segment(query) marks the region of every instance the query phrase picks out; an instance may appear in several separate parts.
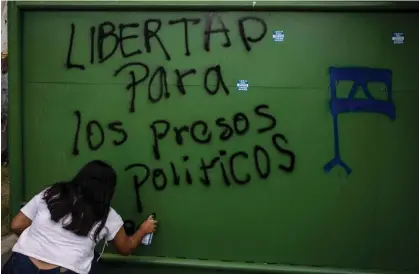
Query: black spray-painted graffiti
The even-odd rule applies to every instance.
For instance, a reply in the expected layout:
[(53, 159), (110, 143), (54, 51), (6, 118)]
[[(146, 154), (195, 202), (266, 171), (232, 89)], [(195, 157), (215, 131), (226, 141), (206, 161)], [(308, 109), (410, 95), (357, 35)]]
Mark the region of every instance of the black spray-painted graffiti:
[[(209, 187), (215, 182), (221, 181), (225, 186), (244, 185), (257, 178), (265, 180), (275, 171), (289, 173), (294, 170), (296, 158), (294, 153), (288, 148), (288, 140), (284, 134), (277, 131), (277, 120), (267, 104), (258, 104), (253, 108), (234, 113), (229, 117), (214, 117), (211, 121), (198, 120), (188, 124), (175, 125), (167, 119), (153, 121), (149, 126), (149, 130), (153, 137), (153, 142), (150, 146), (151, 152), (160, 165), (152, 167), (146, 163), (129, 163), (124, 170), (133, 174), (133, 188), (136, 194), (136, 206), (139, 213), (143, 211), (139, 189), (147, 182), (151, 183), (156, 191), (162, 191), (171, 186), (178, 187), (183, 184)], [(164, 44), (159, 32), (163, 27), (176, 28), (183, 26), (184, 48), (184, 56), (193, 56), (189, 46), (189, 29), (200, 25), (201, 18), (180, 18), (168, 21), (166, 25), (159, 19), (147, 19), (143, 24), (142, 38), (132, 32), (141, 28), (139, 23), (121, 24), (117, 25), (112, 22), (105, 22), (90, 28), (90, 59), (84, 61), (76, 60), (73, 56), (74, 42), (77, 29), (76, 24), (71, 24), (66, 64), (67, 69), (87, 70), (89, 66), (104, 63), (116, 55), (120, 58), (127, 59), (127, 62), (114, 71), (114, 76), (128, 75), (129, 79), (126, 89), (130, 94), (129, 98), (128, 113), (135, 113), (137, 94), (140, 84), (147, 83), (147, 101), (153, 104), (169, 99), (173, 91), (168, 89), (167, 78), (168, 73), (174, 73), (177, 80), (176, 92), (183, 96), (188, 94), (183, 80), (187, 77), (193, 77), (199, 72), (194, 68), (168, 70), (162, 65), (153, 70), (146, 63), (128, 60), (133, 56), (160, 51), (167, 63), (175, 57), (170, 54), (170, 47)], [(98, 151), (105, 145), (122, 146), (129, 138), (129, 133), (121, 120), (108, 121), (104, 123), (87, 118), (77, 109), (74, 113), (76, 124), (72, 153), (76, 156), (81, 154), (79, 144), (84, 141), (79, 137), (83, 135), (90, 151)], [(211, 145), (215, 139), (227, 142), (251, 134), (269, 135), (270, 147), (257, 144), (247, 150), (232, 151), (214, 148), (214, 154), (204, 156), (199, 159), (192, 159), (188, 154), (179, 159), (166, 160), (160, 149), (162, 142), (174, 142), (179, 148), (191, 142), (204, 146)], [(237, 20), (237, 27), (244, 51), (250, 52), (253, 46), (262, 41), (267, 32), (267, 26), (263, 19), (256, 17), (247, 17)], [(203, 50), (208, 53), (211, 49), (211, 36), (216, 35), (224, 36), (222, 47), (228, 48), (233, 46), (230, 37), (231, 31), (219, 15), (209, 15), (205, 18), (203, 36)], [(221, 65), (208, 66), (203, 72), (203, 89), (209, 97), (222, 92), (226, 97), (230, 94), (228, 86), (223, 78)], [(140, 38), (144, 41), (144, 48), (129, 49), (125, 41)], [(246, 28), (258, 24), (261, 30), (259, 34), (251, 36), (246, 33)], [(134, 233), (136, 225), (132, 220), (125, 220), (126, 233)], [(244, 171), (237, 168), (245, 161), (252, 163), (255, 171), (248, 170)], [(209, 175), (211, 170), (218, 170), (221, 174), (220, 179)], [(199, 175), (192, 175), (191, 167), (199, 168)], [(157, 92), (151, 91), (154, 86), (158, 87)], [(113, 47), (104, 47), (105, 42)], [(150, 45), (152, 40), (157, 49)], [(215, 20), (219, 27), (213, 27)], [(252, 125), (255, 121), (258, 126)]]
[[(256, 144), (253, 148), (252, 152), (240, 151), (230, 151), (220, 150), (216, 155), (209, 159), (201, 158), (199, 168), (201, 171), (201, 177), (197, 180), (205, 186), (210, 186), (213, 179), (207, 174), (211, 169), (215, 169), (219, 168), (222, 174), (222, 180), (226, 186), (230, 186), (232, 181), (237, 184), (242, 185), (249, 183), (251, 179), (250, 174), (238, 174), (236, 167), (237, 163), (244, 160), (252, 161), (255, 167), (255, 171), (260, 179), (267, 179), (271, 173), (271, 169), (273, 166), (285, 172), (292, 172), (295, 164), (295, 156), (293, 152), (283, 147), (289, 142), (283, 134), (275, 133), (271, 137), (272, 147), (266, 148)], [(218, 130), (210, 130), (210, 126), (207, 122), (202, 120), (196, 121), (190, 125), (185, 125), (174, 127), (166, 120), (158, 120), (153, 122), (150, 126), (153, 133), (154, 142), (152, 147), (154, 158), (158, 160), (162, 159), (158, 145), (169, 137), (169, 131), (177, 146), (185, 145), (184, 138), (186, 134), (191, 137), (193, 142), (203, 145), (208, 144), (214, 139), (218, 139), (222, 141), (227, 141), (231, 140), (235, 137), (244, 136), (250, 131), (251, 127), (249, 116), (244, 113), (240, 112), (234, 114), (231, 122), (224, 118), (216, 118), (213, 123)], [(137, 174), (144, 174), (141, 178), (136, 176), (135, 180), (136, 192), (139, 193), (139, 188), (150, 178), (156, 190), (165, 190), (170, 179), (173, 185), (179, 185), (182, 177), (190, 185), (194, 181), (188, 169), (186, 169), (183, 177), (173, 162), (170, 162), (166, 169), (162, 168), (151, 168), (145, 164), (141, 163), (129, 165), (126, 169), (127, 171), (133, 168), (142, 168)], [(263, 134), (275, 130), (276, 124), (276, 118), (268, 112), (270, 108), (266, 105), (259, 105), (254, 108), (254, 113), (259, 119), (263, 119), (269, 122), (267, 126), (258, 128), (253, 131), (258, 134)], [(287, 165), (280, 164), (278, 165), (271, 162), (272, 156), (269, 152), (274, 150), (286, 158), (288, 163)], [(142, 210), (139, 196), (137, 201), (138, 211)], [(185, 163), (189, 161), (189, 156), (185, 155), (182, 160)]]
[[(131, 51), (127, 50), (127, 41), (134, 39), (139, 39), (139, 35), (135, 34), (126, 34), (127, 30), (140, 32), (140, 24), (136, 23), (125, 24), (121, 24), (117, 27), (113, 22), (104, 22), (96, 26), (90, 27), (90, 60), (83, 62), (75, 61), (73, 57), (73, 50), (76, 31), (76, 25), (72, 23), (66, 62), (67, 69), (74, 69), (85, 70), (88, 62), (91, 65), (103, 63), (113, 57), (119, 51), (119, 57), (126, 59), (134, 56), (143, 54), (143, 50), (137, 48)], [(118, 77), (126, 71), (130, 80), (125, 89), (130, 90), (129, 112), (135, 112), (137, 89), (141, 83), (148, 81), (148, 100), (152, 103), (156, 103), (164, 99), (169, 99), (171, 94), (168, 89), (167, 80), (168, 71), (162, 66), (157, 67), (154, 71), (151, 71), (148, 65), (142, 62), (128, 62), (115, 70), (114, 76)], [(239, 19), (237, 23), (238, 31), (242, 41), (245, 51), (251, 51), (251, 44), (259, 42), (264, 38), (267, 32), (267, 26), (264, 20), (260, 18), (251, 16)], [(209, 52), (211, 48), (211, 37), (214, 35), (224, 35), (226, 41), (221, 45), (227, 48), (233, 46), (229, 34), (231, 31), (225, 24), (221, 16), (212, 14), (205, 17), (205, 27), (203, 33), (203, 38), (204, 50)], [(145, 52), (149, 53), (156, 50), (151, 48), (151, 41), (155, 40), (159, 46), (167, 61), (173, 60), (166, 45), (165, 46), (159, 34), (163, 24), (160, 19), (148, 19), (144, 22), (143, 35)], [(216, 95), (221, 89), (228, 95), (229, 91), (222, 76), (222, 68), (218, 65), (209, 66), (205, 71), (204, 76), (204, 88), (209, 95)], [(198, 27), (201, 20), (200, 18), (182, 18), (174, 20), (169, 20), (167, 25), (175, 31), (176, 25), (183, 24), (183, 31), (185, 55), (190, 57), (192, 54), (189, 48), (189, 28), (194, 26)], [(186, 91), (183, 78), (197, 74), (196, 69), (192, 68), (187, 69), (176, 69), (170, 73), (175, 73), (177, 80), (177, 86), (178, 92), (182, 95), (186, 95)], [(252, 37), (247, 34), (246, 27), (255, 24), (261, 25), (261, 32), (257, 35)], [(158, 82), (159, 90), (155, 95), (152, 91), (152, 85)], [(215, 88), (212, 87), (214, 83), (210, 83), (209, 79), (212, 74), (216, 76)], [(113, 45), (110, 50), (105, 50), (105, 41)], [(213, 25), (215, 19), (221, 27), (215, 29)]]

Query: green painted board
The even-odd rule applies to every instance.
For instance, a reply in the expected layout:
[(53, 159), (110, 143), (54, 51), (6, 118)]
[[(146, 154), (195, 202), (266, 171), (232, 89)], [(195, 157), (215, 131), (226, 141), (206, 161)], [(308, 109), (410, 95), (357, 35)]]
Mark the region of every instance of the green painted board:
[[(118, 174), (118, 183), (113, 206), (126, 220), (133, 220), (137, 226), (150, 212), (156, 212), (161, 226), (150, 247), (137, 249), (136, 255), (345, 268), (396, 270), (419, 270), (417, 256), (419, 249), (419, 219), (417, 194), (419, 190), (419, 137), (418, 126), (419, 80), (417, 73), (419, 39), (418, 14), (335, 12), (243, 12), (236, 11), (210, 12), (188, 11), (30, 11), (22, 12), (22, 72), (23, 198), (27, 199), (51, 183), (68, 179), (85, 163), (92, 159), (102, 159), (112, 163)], [(330, 109), (331, 84), (337, 84), (337, 96), (347, 97), (352, 85), (349, 81), (330, 82), (330, 67), (348, 68), (367, 77), (360, 68), (387, 69), (392, 73), (390, 86), (374, 82), (366, 83), (372, 96), (395, 107), (395, 120), (379, 113), (346, 113), (338, 116), (338, 132), (340, 157), (352, 170), (350, 176), (339, 166), (326, 173), (323, 167), (336, 155), (333, 119)], [(189, 19), (187, 51), (184, 25), (174, 20)], [(403, 32), (403, 44), (393, 44), (392, 35)], [(247, 80), (247, 90), (239, 91), (237, 85), (239, 80)], [(282, 31), (284, 41), (274, 41), (274, 31)], [(368, 99), (360, 90), (354, 98), (361, 101)], [(134, 100), (132, 86), (133, 76), (137, 82)], [(158, 36), (146, 31), (147, 25), (151, 31), (159, 27)], [(206, 36), (207, 29), (221, 30)], [(135, 175), (141, 184), (135, 186)], [(140, 214), (138, 197), (143, 208)], [(121, 33), (128, 38), (121, 41)], [(115, 49), (108, 59), (103, 59)]]

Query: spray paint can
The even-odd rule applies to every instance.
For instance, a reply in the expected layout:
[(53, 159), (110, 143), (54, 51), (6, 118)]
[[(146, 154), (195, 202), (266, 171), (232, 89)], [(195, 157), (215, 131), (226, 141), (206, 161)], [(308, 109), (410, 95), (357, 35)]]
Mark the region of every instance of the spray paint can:
[[(153, 236), (153, 233), (149, 233), (145, 235), (142, 240), (142, 244), (145, 245), (151, 245)], [(156, 221), (156, 213), (152, 213), (151, 215), (154, 221), (155, 219)]]

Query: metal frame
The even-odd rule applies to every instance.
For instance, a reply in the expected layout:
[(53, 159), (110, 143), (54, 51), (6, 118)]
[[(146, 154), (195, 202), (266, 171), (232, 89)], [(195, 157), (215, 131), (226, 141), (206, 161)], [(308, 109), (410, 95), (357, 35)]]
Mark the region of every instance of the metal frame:
[[(9, 1), (8, 6), (9, 14), (8, 22), (9, 48), (9, 106), (8, 111), (9, 124), (10, 190), (11, 213), (15, 214), (19, 211), (21, 204), (25, 197), (24, 185), (25, 179), (24, 169), (23, 118), (22, 61), (22, 37), (23, 33), (22, 22), (24, 12), (34, 10), (46, 10), (50, 11), (67, 10), (76, 11), (109, 10), (119, 11), (148, 10), (193, 10), (200, 11), (204, 10), (273, 11), (317, 11), (326, 12), (330, 11), (361, 12), (419, 12), (419, 2), (407, 1), (390, 2), (380, 1), (360, 2), (338, 1), (246, 1), (205, 1), (201, 0), (179, 1), (158, 1), (146, 0), (144, 1), (65, 1)], [(190, 268), (250, 272), (283, 273), (364, 274), (389, 274), (394, 272), (351, 270), (318, 267), (290, 266), (275, 264), (261, 264), (241, 262), (228, 262), (157, 257), (150, 257), (138, 256), (124, 257), (114, 254), (104, 254), (105, 263), (124, 263), (145, 264), (159, 266), (185, 267)], [(407, 272), (403, 272), (407, 274), (414, 274)]]
[(367, 11), (410, 11), (419, 10), (419, 3), (412, 1), (321, 1), (317, 0), (309, 1), (301, 1), (267, 0), (263, 1), (251, 0), (215, 0), (211, 1), (205, 0), (169, 0), (161, 1), (151, 0), (99, 1), (69, 1), (64, 0), (60, 1), (17, 1), (14, 6), (19, 10), (110, 10), (134, 10), (139, 9), (144, 10), (148, 9), (157, 10), (221, 10), (259, 10), (319, 11)]

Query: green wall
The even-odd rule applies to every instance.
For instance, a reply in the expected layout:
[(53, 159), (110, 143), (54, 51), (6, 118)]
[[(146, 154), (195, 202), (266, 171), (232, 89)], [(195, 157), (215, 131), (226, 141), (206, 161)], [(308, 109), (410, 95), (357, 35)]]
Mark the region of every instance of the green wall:
[[(211, 12), (207, 11), (47, 11), (31, 10), (20, 13), (22, 75), (19, 87), (21, 91), (22, 144), (21, 179), (19, 191), (25, 200), (55, 181), (70, 179), (81, 166), (91, 159), (101, 159), (111, 162), (118, 174), (118, 183), (113, 206), (126, 220), (133, 220), (137, 226), (150, 212), (155, 212), (162, 225), (151, 246), (139, 248), (134, 255), (195, 260), (253, 262), (265, 269), (271, 265), (325, 266), (342, 269), (370, 269), (412, 271), (419, 269), (419, 219), (417, 194), (419, 190), (419, 137), (418, 126), (419, 78), (417, 72), (419, 53), (418, 13), (396, 13), (240, 11)], [(394, 103), (395, 119), (379, 113), (350, 112), (338, 116), (339, 148), (342, 160), (353, 170), (349, 175), (339, 166), (325, 173), (324, 167), (335, 155), (333, 122), (330, 106), (329, 67), (363, 67), (387, 69), (392, 73), (392, 84), (367, 83), (373, 98)], [(149, 18), (151, 30), (162, 20), (158, 36), (170, 58), (165, 55), (158, 39), (152, 37), (147, 51), (146, 22)], [(228, 31), (228, 43), (223, 32), (210, 34), (209, 49), (205, 50), (205, 29), (209, 27), (209, 18), (213, 18), (212, 29), (222, 29), (221, 19)], [(197, 19), (188, 25), (189, 57), (185, 53), (184, 25), (168, 23), (182, 18)], [(351, 81), (338, 81), (337, 96), (347, 97), (352, 85)], [(250, 51), (246, 50), (243, 38), (251, 41), (264, 33), (261, 22), (266, 23), (266, 32), (260, 42), (250, 42)], [(392, 32), (404, 32), (404, 44), (392, 44)], [(284, 31), (284, 42), (273, 42), (273, 31)], [(248, 80), (248, 91), (237, 91), (237, 80)], [(192, 69), (196, 70), (180, 83), (175, 71), (185, 73)], [(251, 16), (259, 19), (244, 21), (244, 36), (240, 34), (240, 19)], [(113, 50), (117, 37), (114, 55), (101, 62), (101, 44), (103, 57)], [(121, 67), (131, 62), (144, 63), (118, 71)], [(139, 80), (133, 101), (132, 79)], [(204, 181), (204, 168), (212, 163), (214, 168), (207, 168), (209, 180)], [(221, 68), (218, 86), (214, 66)], [(120, 28), (125, 36), (136, 35), (120, 42)], [(106, 25), (103, 30), (104, 39), (98, 38), (102, 22)], [(157, 123), (154, 135), (152, 124), (159, 119), (167, 122)], [(359, 100), (366, 99), (361, 90), (356, 94)], [(156, 159), (156, 134), (160, 159)], [(139, 213), (138, 194), (143, 208)], [(180, 180), (174, 180), (173, 167)], [(128, 168), (137, 164), (147, 165), (142, 167)], [(230, 136), (229, 140), (221, 140), (221, 136)], [(135, 184), (147, 178), (141, 186)]]

